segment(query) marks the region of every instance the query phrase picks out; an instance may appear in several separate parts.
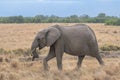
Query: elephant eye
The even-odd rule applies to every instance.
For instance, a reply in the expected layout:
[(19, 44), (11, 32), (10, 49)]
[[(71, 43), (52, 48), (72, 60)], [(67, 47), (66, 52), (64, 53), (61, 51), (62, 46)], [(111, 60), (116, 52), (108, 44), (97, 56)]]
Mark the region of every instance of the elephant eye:
[(39, 37), (37, 40), (38, 41), (40, 41)]

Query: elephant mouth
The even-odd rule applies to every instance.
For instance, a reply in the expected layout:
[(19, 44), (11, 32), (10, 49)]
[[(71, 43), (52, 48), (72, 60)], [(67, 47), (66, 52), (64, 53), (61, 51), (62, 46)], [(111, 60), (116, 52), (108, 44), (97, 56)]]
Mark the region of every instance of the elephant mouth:
[(39, 50), (40, 50), (44, 47), (39, 46)]
[(32, 60), (33, 62), (35, 58), (39, 58), (39, 56), (37, 52), (36, 53), (36, 48), (32, 50), (32, 54), (33, 58), (32, 56)]
[(39, 51), (40, 50), (45, 46), (43, 46), (40, 44), (38, 44)]

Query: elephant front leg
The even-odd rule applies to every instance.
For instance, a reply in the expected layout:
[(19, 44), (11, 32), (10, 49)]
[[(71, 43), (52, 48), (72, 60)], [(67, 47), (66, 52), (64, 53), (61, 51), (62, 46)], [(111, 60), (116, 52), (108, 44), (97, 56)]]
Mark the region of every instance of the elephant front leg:
[(47, 57), (45, 59), (44, 57), (43, 64), (44, 66), (44, 70), (49, 70), (48, 63), (47, 62), (51, 59), (55, 57), (55, 54), (53, 48), (50, 48), (50, 51)]
[(64, 52), (63, 49), (58, 46), (57, 48), (57, 45), (55, 51), (57, 63), (58, 70), (60, 70), (61, 72), (62, 68), (62, 57)]
[(56, 57), (58, 70), (62, 70), (62, 54), (64, 53), (60, 54), (57, 53)]
[(64, 51), (64, 47), (63, 38), (59, 38), (54, 44), (55, 52), (57, 63), (58, 70), (60, 70), (61, 72), (62, 68), (62, 58)]
[(44, 70), (49, 70), (48, 63), (47, 62), (51, 59), (55, 57), (55, 55), (51, 54), (50, 54), (43, 60)]

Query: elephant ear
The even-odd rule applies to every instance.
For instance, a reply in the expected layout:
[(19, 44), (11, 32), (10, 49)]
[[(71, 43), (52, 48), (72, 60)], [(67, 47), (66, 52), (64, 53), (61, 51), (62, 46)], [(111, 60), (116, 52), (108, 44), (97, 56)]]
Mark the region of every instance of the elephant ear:
[(46, 41), (47, 39), (46, 43), (46, 46), (50, 46), (59, 38), (61, 34), (59, 30), (56, 28), (51, 27), (47, 29), (49, 30), (48, 31), (46, 35)]

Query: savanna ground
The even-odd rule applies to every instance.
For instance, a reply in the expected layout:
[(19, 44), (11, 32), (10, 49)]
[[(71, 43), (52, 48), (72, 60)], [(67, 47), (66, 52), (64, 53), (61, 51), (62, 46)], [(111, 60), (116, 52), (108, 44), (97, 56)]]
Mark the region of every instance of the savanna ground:
[[(120, 46), (120, 26), (107, 26), (103, 24), (86, 24), (88, 25), (93, 29), (96, 35), (100, 49), (100, 51), (109, 49), (107, 50), (113, 49), (114, 51), (101, 52), (105, 55), (104, 57), (103, 55), (103, 59), (105, 63), (105, 66), (100, 66), (95, 58), (89, 57), (87, 56), (83, 61), (83, 63), (81, 69), (77, 71), (75, 69), (77, 61), (77, 57), (75, 57), (68, 55), (64, 55), (63, 60), (63, 71), (61, 72), (57, 70), (56, 61), (55, 59), (49, 61), (50, 70), (46, 72), (46, 71), (43, 70), (42, 60), (45, 55), (46, 57), (48, 50), (48, 48), (41, 50), (41, 59), (35, 61), (31, 61), (30, 51), (27, 51), (29, 49), (34, 38), (37, 32), (38, 31), (49, 26), (51, 26), (56, 24), (58, 23), (43, 23), (41, 24), (0, 24), (0, 70), (0, 80), (120, 80), (120, 55), (112, 55), (112, 54), (120, 54), (120, 50), (119, 52)], [(59, 25), (70, 26), (75, 24), (71, 23), (73, 24), (64, 23), (59, 24)], [(110, 54), (113, 56), (109, 56), (108, 54)], [(107, 57), (106, 58), (106, 53), (108, 55)], [(22, 51), (25, 50), (27, 50), (26, 51)]]

